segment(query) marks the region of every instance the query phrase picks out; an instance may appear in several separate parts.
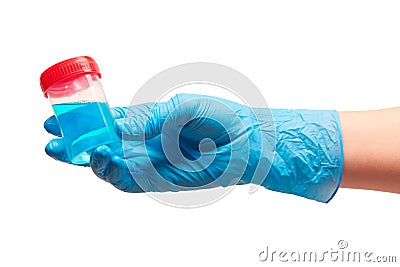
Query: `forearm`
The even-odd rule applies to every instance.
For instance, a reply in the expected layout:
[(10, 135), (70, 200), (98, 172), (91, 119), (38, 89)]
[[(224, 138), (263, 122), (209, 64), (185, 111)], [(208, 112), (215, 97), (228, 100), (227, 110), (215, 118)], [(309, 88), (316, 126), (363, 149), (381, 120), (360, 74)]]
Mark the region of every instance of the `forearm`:
[(400, 193), (400, 108), (392, 108), (383, 110), (367, 111), (339, 112), (344, 150), (344, 166), (341, 187), (373, 190), (389, 192)]

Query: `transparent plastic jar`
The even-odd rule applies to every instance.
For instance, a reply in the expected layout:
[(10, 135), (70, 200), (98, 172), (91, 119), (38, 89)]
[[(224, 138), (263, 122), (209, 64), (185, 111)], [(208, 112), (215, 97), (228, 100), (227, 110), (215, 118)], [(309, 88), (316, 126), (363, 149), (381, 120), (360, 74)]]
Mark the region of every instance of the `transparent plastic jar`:
[(45, 97), (49, 99), (60, 127), (64, 143), (72, 163), (82, 165), (89, 163), (91, 153), (96, 147), (106, 144), (112, 149), (117, 149), (120, 145), (120, 138), (116, 135), (113, 124), (114, 120), (112, 116), (100, 81), (101, 75), (97, 63), (90, 57), (83, 56), (69, 59), (58, 63), (50, 67), (41, 74), (40, 79), (40, 84)]

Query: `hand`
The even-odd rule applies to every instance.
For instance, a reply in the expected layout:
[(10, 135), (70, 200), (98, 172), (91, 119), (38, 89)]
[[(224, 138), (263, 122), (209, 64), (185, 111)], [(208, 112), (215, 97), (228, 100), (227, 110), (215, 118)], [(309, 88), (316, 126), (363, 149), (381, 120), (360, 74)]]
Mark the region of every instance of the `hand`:
[[(237, 103), (213, 97), (196, 95), (178, 95), (169, 101), (155, 104), (151, 103), (143, 104), (126, 108), (113, 108), (112, 112), (116, 120), (115, 127), (118, 135), (124, 139), (123, 148), (118, 151), (112, 151), (106, 146), (100, 146), (92, 153), (90, 165), (96, 175), (102, 179), (109, 182), (119, 189), (128, 192), (152, 191), (157, 192), (188, 190), (249, 183), (253, 177), (262, 152), (261, 147), (269, 139), (269, 150), (266, 148), (264, 153), (269, 152), (270, 165), (272, 161), (274, 142), (273, 135), (274, 131), (271, 116), (264, 124), (264, 130), (269, 130), (269, 138), (263, 138), (261, 131), (261, 125), (251, 108)], [(65, 162), (71, 163), (65, 151), (62, 138), (51, 140), (46, 147), (46, 153), (55, 159)], [(57, 121), (53, 115), (45, 123), (46, 130), (54, 135), (61, 136)], [(265, 179), (268, 170), (264, 163), (264, 174), (261, 179)]]
[[(327, 202), (332, 198), (340, 184), (343, 161), (343, 155), (339, 119), (336, 111), (320, 111), (272, 109), (273, 121), (269, 109), (255, 109), (233, 102), (214, 97), (182, 94), (178, 95), (166, 102), (142, 104), (126, 108), (116, 108), (112, 109), (115, 120), (116, 131), (123, 140), (123, 147), (118, 151), (112, 151), (106, 146), (100, 146), (92, 153), (90, 165), (96, 175), (121, 190), (128, 192), (154, 192), (177, 191), (254, 183), (271, 190), (293, 194), (323, 202)], [(47, 145), (46, 152), (54, 158), (69, 163), (64, 151), (62, 139), (54, 139)], [(60, 134), (53, 117), (45, 122), (45, 127), (51, 134)]]

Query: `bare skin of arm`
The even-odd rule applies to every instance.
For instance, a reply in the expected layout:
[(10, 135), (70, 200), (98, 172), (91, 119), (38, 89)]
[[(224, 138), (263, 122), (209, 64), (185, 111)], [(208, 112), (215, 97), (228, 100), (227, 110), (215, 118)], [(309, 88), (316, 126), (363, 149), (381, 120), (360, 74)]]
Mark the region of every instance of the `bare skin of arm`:
[(344, 153), (344, 160), (343, 175), (341, 187), (372, 190), (396, 193), (400, 193), (400, 107), (387, 109), (366, 111), (353, 111), (339, 112), (342, 130)]

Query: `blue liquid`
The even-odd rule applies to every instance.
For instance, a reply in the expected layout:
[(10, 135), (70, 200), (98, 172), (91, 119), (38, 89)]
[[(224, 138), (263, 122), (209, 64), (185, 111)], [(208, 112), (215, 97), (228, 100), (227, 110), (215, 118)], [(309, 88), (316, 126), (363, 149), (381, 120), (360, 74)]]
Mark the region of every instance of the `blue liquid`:
[(104, 144), (108, 145), (112, 149), (117, 149), (120, 145), (120, 139), (116, 134), (113, 127), (113, 119), (106, 102), (74, 102), (73, 103), (55, 104), (53, 108), (58, 120), (66, 147), (69, 152), (72, 164), (84, 164), (89, 163), (91, 152), (97, 147)]

